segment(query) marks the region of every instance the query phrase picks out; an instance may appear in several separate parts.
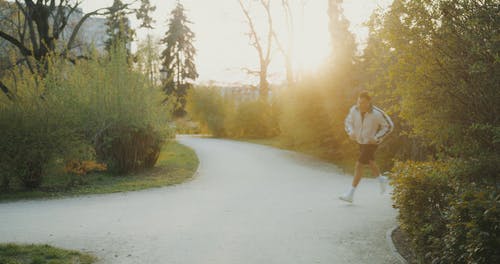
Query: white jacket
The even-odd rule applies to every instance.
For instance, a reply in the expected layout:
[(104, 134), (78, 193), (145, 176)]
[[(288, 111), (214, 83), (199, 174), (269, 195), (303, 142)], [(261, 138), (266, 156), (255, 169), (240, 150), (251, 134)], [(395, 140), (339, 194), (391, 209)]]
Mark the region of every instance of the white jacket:
[(392, 132), (394, 126), (392, 121), (386, 113), (376, 106), (372, 106), (371, 111), (365, 113), (364, 120), (357, 105), (355, 105), (350, 110), (348, 115), (345, 120), (345, 129), (350, 138), (357, 141), (360, 144), (368, 144), (372, 139), (379, 145), (387, 135)]

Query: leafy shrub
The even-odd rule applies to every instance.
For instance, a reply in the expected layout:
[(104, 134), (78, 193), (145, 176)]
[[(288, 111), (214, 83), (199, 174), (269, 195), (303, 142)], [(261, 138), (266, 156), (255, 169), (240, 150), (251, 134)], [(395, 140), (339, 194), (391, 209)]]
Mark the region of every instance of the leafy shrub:
[(107, 129), (97, 136), (95, 144), (97, 159), (107, 164), (110, 171), (117, 174), (124, 174), (142, 169), (153, 167), (158, 159), (164, 139), (162, 135), (156, 132), (151, 128), (137, 128), (121, 125), (123, 126), (114, 126)]
[(127, 59), (127, 51), (118, 48), (111, 51), (109, 58), (103, 60), (98, 58), (88, 61), (82, 61), (75, 67), (64, 67), (60, 72), (67, 73), (68, 78), (63, 78), (53, 90), (58, 91), (63, 98), (74, 98), (68, 101), (77, 106), (74, 114), (75, 118), (75, 124), (82, 136), (94, 147), (97, 160), (106, 163), (110, 171), (116, 173), (127, 173), (131, 171), (154, 166), (163, 142), (172, 135), (170, 129), (166, 126), (169, 120), (168, 107), (161, 103), (162, 97), (160, 89), (151, 85), (142, 74), (134, 71), (129, 65)]
[[(497, 183), (492, 182), (489, 173), (499, 176), (498, 165), (483, 157), (482, 159), (464, 160), (456, 159), (438, 162), (397, 162), (393, 170), (395, 190), (393, 196), (395, 208), (400, 209), (398, 218), (402, 229), (406, 231), (410, 237), (413, 248), (421, 263), (497, 263), (500, 259), (499, 249), (500, 245), (500, 213), (499, 209), (500, 201)], [(464, 178), (464, 174), (475, 174)]]
[(484, 264), (500, 262), (500, 195), (495, 187), (479, 188), (477, 185), (473, 184), (463, 188), (466, 190), (459, 190), (455, 198), (450, 200), (450, 205), (448, 215), (447, 232), (443, 239), (445, 245), (442, 256), (438, 261), (441, 263), (479, 263)]
[(3, 188), (7, 189), (12, 181), (17, 177), (24, 187), (31, 189), (39, 187), (42, 183), (44, 170), (48, 162), (59, 156), (65, 156), (73, 146), (82, 142), (76, 134), (76, 128), (70, 126), (71, 122), (69, 116), (65, 114), (65, 105), (58, 98), (48, 95), (48, 90), (52, 83), (51, 79), (41, 79), (38, 75), (29, 73), (26, 69), (22, 68), (9, 78), (5, 78), (6, 83), (11, 84), (15, 87), (16, 94), (15, 99), (10, 100), (3, 96), (0, 100), (0, 125), (1, 129), (0, 144), (0, 168)]
[(162, 142), (172, 136), (171, 131), (167, 125), (169, 121), (169, 108), (162, 103), (163, 96), (160, 89), (151, 85), (143, 74), (134, 71), (127, 61), (126, 51), (117, 49), (105, 58), (95, 57), (87, 61), (80, 61), (73, 65), (57, 56), (46, 57), (47, 71), (42, 73), (31, 73), (27, 67), (21, 66), (10, 74), (3, 77), (2, 81), (14, 91), (14, 100), (10, 100), (5, 96), (0, 96), (0, 124), (2, 128), (0, 139), (0, 167), (3, 187), (8, 188), (14, 177), (18, 177), (25, 187), (36, 188), (42, 184), (44, 168), (53, 159), (89, 159), (87, 154), (80, 156), (78, 151), (89, 146), (100, 146), (100, 154), (112, 156), (106, 157), (100, 156), (100, 159), (114, 162), (110, 167), (115, 168), (117, 157), (126, 157), (128, 153), (116, 153), (118, 149), (129, 152), (129, 148), (116, 148), (112, 151), (103, 151), (102, 144), (95, 144), (100, 135), (111, 135), (110, 129), (115, 129), (120, 126), (127, 129), (136, 129), (139, 134), (127, 133), (115, 133), (113, 137), (120, 136), (125, 137), (121, 142), (134, 138), (139, 140), (133, 151), (141, 154), (139, 165), (135, 164), (132, 168), (150, 167), (155, 164)]
[(210, 133), (217, 137), (224, 136), (226, 133), (224, 125), (226, 114), (226, 101), (222, 95), (220, 89), (213, 87), (204, 87), (200, 86), (190, 90), (188, 94), (187, 105), (187, 111), (192, 118), (200, 122), (205, 131)]
[(227, 115), (228, 117), (226, 120), (225, 125), (228, 136), (236, 138), (267, 138), (275, 136), (279, 133), (277, 116), (271, 104), (258, 98), (257, 100), (250, 100), (237, 103), (232, 113)]
[(278, 123), (276, 105), (264, 101), (259, 99), (243, 99), (238, 97), (238, 95), (224, 95), (222, 90), (216, 87), (199, 87), (192, 89), (189, 94), (187, 109), (192, 118), (199, 121), (201, 125), (206, 131), (217, 137), (248, 138), (259, 138), (272, 137), (278, 134)]
[(441, 239), (446, 231), (446, 224), (445, 211), (448, 205), (448, 195), (452, 190), (449, 185), (450, 177), (450, 165), (443, 162), (425, 162), (421, 163), (408, 161), (404, 163), (400, 162), (396, 163), (393, 169), (393, 173), (394, 179), (393, 184), (395, 188), (393, 196), (394, 205), (399, 211), (398, 219), (402, 229), (409, 235), (416, 253), (421, 259), (421, 261), (430, 262), (429, 260), (436, 257), (434, 254), (438, 253), (443, 247)]

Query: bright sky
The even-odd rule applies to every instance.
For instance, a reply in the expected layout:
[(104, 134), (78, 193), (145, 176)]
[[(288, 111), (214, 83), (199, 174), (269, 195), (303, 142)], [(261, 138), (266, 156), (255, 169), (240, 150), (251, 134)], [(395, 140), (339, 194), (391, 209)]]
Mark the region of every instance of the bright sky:
[[(258, 59), (256, 50), (252, 47), (246, 33), (250, 31), (237, 0), (180, 0), (187, 11), (187, 16), (194, 23), (190, 26), (196, 36), (195, 45), (197, 49), (196, 65), (200, 76), (197, 82), (201, 83), (213, 80), (219, 83), (257, 83), (257, 78), (246, 74), (243, 68), (258, 70)], [(295, 67), (307, 71), (312, 71), (319, 67), (329, 54), (328, 7), (328, 0), (290, 0), (293, 6), (294, 13), (296, 37), (294, 41), (295, 51)], [(362, 24), (367, 20), (374, 9), (379, 6), (383, 8), (388, 6), (391, 0), (344, 0), (344, 11), (346, 16), (351, 23), (351, 30), (356, 36), (358, 43), (362, 44), (366, 41), (367, 30)], [(153, 16), (156, 21), (155, 30), (138, 30), (137, 39), (144, 39), (148, 33), (158, 38), (163, 37), (167, 29), (167, 21), (170, 16), (170, 11), (175, 7), (177, 0), (150, 0), (157, 8)], [(270, 66), (270, 81), (276, 84), (284, 80), (284, 59), (275, 48), (272, 62)], [(276, 29), (282, 40), (286, 42), (286, 33), (283, 14), (280, 0), (271, 0), (271, 6)], [(253, 3), (250, 10), (257, 22), (258, 30), (262, 35), (266, 33), (264, 12), (256, 0), (243, 0), (244, 3)], [(84, 0), (82, 5), (84, 12), (111, 5), (113, 0)], [(132, 19), (133, 26), (138, 26), (134, 15)], [(121, 0), (126, 3), (132, 0)], [(306, 3), (302, 9), (301, 3)]]

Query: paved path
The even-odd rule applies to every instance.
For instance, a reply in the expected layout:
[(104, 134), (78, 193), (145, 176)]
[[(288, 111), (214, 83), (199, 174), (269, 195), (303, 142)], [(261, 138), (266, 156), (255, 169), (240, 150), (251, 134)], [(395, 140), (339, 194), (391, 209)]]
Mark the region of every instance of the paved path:
[(352, 178), (341, 173), (333, 166), (295, 153), (247, 143), (215, 139), (179, 137), (180, 142), (195, 149), (200, 160), (199, 174), (189, 182), (174, 186), (121, 194), (99, 195), (53, 200), (25, 201), (10, 203), (0, 203), (0, 242), (35, 243), (47, 243), (55, 246), (92, 252), (101, 258), (101, 263), (251, 264), (371, 263), (397, 263), (386, 244), (385, 231), (395, 224), (395, 213), (388, 195), (379, 195), (376, 181), (372, 179), (362, 181), (352, 206), (337, 200), (337, 195), (345, 190)]

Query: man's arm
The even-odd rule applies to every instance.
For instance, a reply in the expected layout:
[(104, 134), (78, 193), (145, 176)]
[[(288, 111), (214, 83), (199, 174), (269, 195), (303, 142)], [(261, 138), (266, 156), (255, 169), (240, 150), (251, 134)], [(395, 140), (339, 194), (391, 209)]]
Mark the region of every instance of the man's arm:
[(352, 118), (353, 112), (353, 108), (351, 108), (344, 122), (345, 126), (345, 130), (349, 137), (353, 137), (352, 136), (354, 132), (353, 129), (354, 125), (353, 116)]
[(374, 108), (381, 114), (379, 118), (380, 128), (378, 132), (377, 132), (375, 136), (375, 140), (379, 143), (383, 141), (383, 139), (393, 131), (394, 125), (391, 119), (385, 112), (378, 108)]

